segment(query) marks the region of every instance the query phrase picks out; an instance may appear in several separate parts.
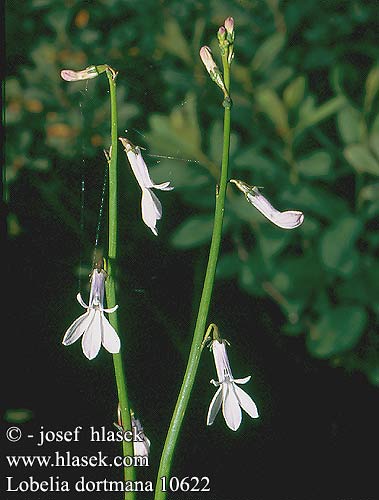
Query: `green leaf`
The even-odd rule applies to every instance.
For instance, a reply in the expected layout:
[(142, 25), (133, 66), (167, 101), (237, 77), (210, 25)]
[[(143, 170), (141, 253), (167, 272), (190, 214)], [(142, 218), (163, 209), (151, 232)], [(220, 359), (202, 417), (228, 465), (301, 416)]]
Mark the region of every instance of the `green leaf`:
[(309, 295), (314, 294), (317, 289), (321, 289), (325, 283), (325, 275), (318, 257), (312, 249), (307, 254), (297, 257), (283, 257), (275, 263), (276, 268), (272, 278), (272, 282), (276, 289), (284, 296), (286, 300), (291, 299), (295, 299), (299, 301), (305, 301)]
[(298, 168), (299, 172), (302, 176), (310, 179), (319, 178), (325, 178), (330, 174), (331, 170), (332, 163), (332, 159), (330, 155), (327, 151), (320, 150), (314, 152), (298, 161)]
[(291, 188), (283, 189), (280, 194), (280, 198), (283, 205), (281, 209), (295, 209), (305, 211), (305, 218), (307, 217), (307, 213), (318, 215), (331, 220), (335, 220), (335, 218), (345, 214), (348, 210), (348, 206), (345, 200), (332, 193), (325, 190), (314, 185), (301, 185), (295, 189)]
[(379, 90), (379, 66), (374, 66), (369, 73), (365, 83), (365, 90), (366, 92), (365, 97), (365, 101), (364, 105), (366, 110), (370, 109), (370, 108), (375, 97)]
[(321, 238), (320, 245), (321, 258), (326, 268), (333, 271), (342, 276), (347, 276), (351, 275), (358, 261), (359, 257), (355, 248), (356, 241), (360, 235), (363, 226), (361, 220), (352, 216), (345, 216), (344, 218), (338, 219), (336, 223), (326, 230)]
[[(209, 139), (209, 156), (215, 164), (220, 165), (222, 160), (223, 140), (223, 124), (221, 120), (216, 120), (211, 127)], [(238, 135), (234, 133), (231, 133), (230, 138), (230, 147), (229, 151), (231, 158), (238, 147)]]
[(283, 326), (281, 331), (286, 335), (293, 337), (298, 336), (302, 334), (304, 330), (304, 325), (299, 321), (298, 321), (294, 323), (293, 324), (288, 322), (288, 323)]
[(230, 279), (238, 275), (241, 265), (241, 261), (237, 253), (227, 253), (220, 256), (217, 265), (217, 270), (216, 274), (217, 278), (226, 279)]
[(294, 75), (294, 71), (292, 67), (288, 66), (281, 66), (277, 68), (270, 68), (270, 75), (268, 80), (266, 80), (265, 85), (269, 85), (273, 89), (278, 89), (284, 85)]
[(370, 147), (374, 154), (375, 154), (377, 159), (379, 159), (379, 131), (374, 131), (370, 134), (369, 143)]
[(266, 281), (264, 280), (267, 279), (267, 271), (261, 257), (258, 252), (253, 250), (250, 253), (247, 261), (241, 263), (239, 277), (238, 282), (241, 289), (245, 291), (254, 296), (261, 296), (265, 295), (265, 291), (262, 287), (262, 281)]
[(351, 106), (346, 106), (338, 112), (337, 117), (338, 129), (342, 139), (346, 144), (354, 143), (358, 143), (361, 141), (363, 132), (362, 119), (361, 112)]
[(367, 173), (379, 176), (379, 163), (378, 161), (371, 152), (366, 145), (362, 144), (351, 144), (344, 149), (344, 155), (348, 162), (354, 167), (357, 172), (362, 173)]
[(379, 265), (373, 257), (369, 256), (363, 258), (358, 270), (350, 279), (346, 279), (339, 283), (335, 291), (337, 298), (342, 302), (352, 302), (357, 304), (361, 304), (372, 309), (375, 313), (378, 309), (379, 285)]
[[(197, 215), (187, 218), (175, 231), (171, 239), (171, 242), (173, 246), (179, 249), (188, 249), (198, 247), (210, 241), (212, 235), (214, 216), (209, 214)], [(224, 219), (224, 230), (227, 227), (229, 220), (226, 216)]]
[(343, 305), (331, 310), (326, 311), (320, 321), (311, 327), (307, 339), (307, 346), (309, 350), (314, 356), (322, 358), (328, 358), (334, 355), (351, 349), (355, 347), (359, 341), (366, 327), (368, 321), (366, 310), (362, 307), (356, 305), (348, 306)]
[(268, 261), (274, 256), (284, 249), (288, 244), (291, 238), (290, 232), (286, 231), (280, 231), (277, 227), (270, 224), (262, 224), (259, 231), (257, 235), (259, 243), (259, 246), (262, 252), (264, 258)]
[(275, 161), (269, 157), (262, 154), (253, 146), (241, 150), (233, 159), (233, 167), (246, 169), (251, 171), (253, 176), (256, 176), (260, 179), (278, 179), (278, 174), (281, 169), (278, 161)]
[(376, 364), (376, 365), (368, 367), (366, 372), (369, 380), (373, 385), (379, 386), (379, 364)]
[(262, 214), (256, 210), (246, 199), (242, 192), (237, 192), (233, 198), (226, 200), (226, 209), (227, 211), (231, 210), (237, 217), (244, 221), (254, 224), (262, 223), (266, 220)]
[(271, 120), (274, 124), (280, 136), (283, 137), (287, 136), (289, 132), (288, 116), (287, 111), (285, 107), (279, 97), (273, 89), (267, 88), (258, 89), (255, 96), (258, 104), (262, 112), (266, 114)]
[(171, 16), (165, 16), (165, 20), (162, 31), (162, 34), (157, 37), (158, 45), (164, 50), (180, 58), (189, 65), (193, 64), (193, 58), (191, 50), (186, 38), (182, 34), (181, 26), (176, 18)]
[(299, 230), (304, 237), (304, 239), (312, 239), (316, 237), (317, 237), (320, 232), (321, 228), (321, 226), (320, 222), (309, 214), (306, 214), (306, 216), (303, 223), (300, 227)]
[(162, 159), (157, 166), (151, 168), (150, 171), (152, 178), (156, 183), (160, 183), (170, 181), (172, 186), (175, 188), (197, 189), (208, 184), (210, 177), (203, 167), (197, 164), (190, 162), (173, 159)]
[(364, 186), (362, 188), (359, 192), (358, 198), (361, 205), (364, 201), (379, 201), (379, 182), (374, 182), (376, 183), (371, 183)]
[(295, 108), (301, 103), (304, 98), (306, 85), (306, 81), (304, 76), (300, 76), (288, 84), (283, 93), (284, 102), (288, 108)]
[(265, 39), (265, 40), (255, 52), (251, 65), (253, 71), (265, 71), (275, 60), (282, 49), (285, 43), (286, 38), (284, 34), (280, 33), (276, 33)]
[(378, 113), (373, 120), (371, 128), (371, 132), (374, 133), (375, 133), (379, 132), (379, 113)]
[(18, 408), (16, 409), (7, 409), (4, 414), (4, 420), (10, 423), (15, 423), (19, 424), (24, 423), (30, 421), (33, 417), (33, 413), (30, 409)]
[(315, 108), (305, 101), (304, 102), (304, 107), (300, 108), (300, 113), (301, 119), (296, 127), (295, 132), (297, 134), (303, 131), (305, 128), (316, 125), (322, 121), (328, 118), (340, 110), (344, 106), (346, 105), (346, 99), (343, 95), (332, 98), (317, 108)]
[(186, 106), (179, 105), (173, 109), (169, 116), (158, 114), (153, 114), (149, 119), (150, 130), (146, 135), (151, 151), (157, 154), (183, 157), (189, 160), (194, 160), (198, 159), (201, 148), (201, 135), (198, 122), (196, 108), (196, 99), (194, 95), (189, 93), (186, 98)]

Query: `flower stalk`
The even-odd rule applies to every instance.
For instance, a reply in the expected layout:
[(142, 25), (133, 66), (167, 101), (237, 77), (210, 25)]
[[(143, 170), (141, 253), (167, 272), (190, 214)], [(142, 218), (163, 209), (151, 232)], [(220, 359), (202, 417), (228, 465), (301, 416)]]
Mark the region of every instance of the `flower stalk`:
[[(117, 155), (118, 137), (117, 130), (118, 126), (117, 115), (116, 86), (115, 78), (117, 74), (112, 69), (107, 68), (106, 73), (109, 82), (111, 113), (111, 146), (108, 157), (109, 183), (109, 196), (108, 257), (106, 265), (107, 269), (108, 277), (106, 281), (106, 298), (108, 307), (116, 303), (115, 277), (115, 263), (117, 255), (117, 218), (118, 214), (117, 205)], [(119, 403), (122, 425), (125, 430), (132, 430), (130, 411), (126, 382), (121, 352), (113, 354), (114, 369)], [(124, 456), (134, 456), (133, 442), (122, 441)], [(135, 472), (133, 467), (124, 467), (124, 480), (135, 480)], [(118, 332), (118, 321), (117, 310), (109, 317), (109, 321), (113, 328)], [(134, 500), (135, 496), (135, 492), (125, 492), (125, 499)]]
[(222, 235), (225, 202), (228, 179), (230, 140), (231, 112), (230, 87), (230, 69), (231, 59), (227, 50), (221, 53), (223, 68), (223, 83), (225, 88), (223, 105), (224, 109), (222, 162), (219, 183), (216, 189), (216, 199), (213, 230), (206, 272), (190, 352), (182, 384), (166, 438), (162, 454), (156, 483), (155, 500), (166, 500), (166, 492), (161, 491), (159, 478), (164, 476), (169, 478), (174, 452), (195, 379), (203, 346), (204, 335), (213, 289)]

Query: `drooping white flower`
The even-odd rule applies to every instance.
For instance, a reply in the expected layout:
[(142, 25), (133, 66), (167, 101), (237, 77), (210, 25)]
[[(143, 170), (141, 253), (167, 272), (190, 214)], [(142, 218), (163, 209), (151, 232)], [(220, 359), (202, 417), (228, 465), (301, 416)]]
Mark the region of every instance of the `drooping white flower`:
[(120, 340), (116, 332), (104, 315), (104, 312), (111, 313), (115, 311), (118, 307), (117, 305), (111, 308), (107, 309), (103, 307), (104, 295), (104, 290), (106, 275), (104, 270), (94, 269), (91, 276), (91, 287), (89, 301), (89, 306), (84, 302), (79, 292), (76, 297), (81, 306), (88, 311), (76, 319), (67, 330), (62, 341), (63, 345), (69, 345), (73, 343), (82, 336), (82, 348), (85, 355), (90, 360), (96, 357), (100, 349), (101, 345), (110, 353), (118, 353), (120, 350)]
[(144, 433), (144, 431), (139, 419), (134, 418), (134, 414), (131, 417), (132, 430), (133, 429), (137, 439), (133, 441), (134, 456), (148, 456), (150, 449), (150, 441)]
[(241, 408), (245, 410), (251, 418), (258, 418), (258, 411), (256, 405), (249, 395), (235, 384), (245, 384), (250, 380), (251, 376), (240, 379), (234, 379), (231, 370), (225, 346), (225, 340), (213, 340), (211, 344), (211, 349), (213, 354), (218, 377), (218, 381), (211, 380), (211, 383), (218, 388), (210, 404), (207, 417), (207, 425), (212, 425), (221, 407), (226, 423), (231, 430), (235, 431), (239, 428), (242, 418)]
[[(130, 413), (131, 415), (131, 421), (133, 436), (133, 448), (134, 456), (148, 456), (150, 451), (150, 441), (144, 433), (144, 431), (139, 419), (134, 418), (134, 413), (131, 409)], [(118, 409), (118, 423), (114, 423), (115, 427), (120, 431), (125, 432), (125, 430), (122, 425), (120, 406)]]
[(281, 212), (274, 208), (266, 198), (262, 195), (257, 186), (251, 186), (240, 180), (231, 179), (230, 182), (234, 183), (245, 195), (247, 201), (251, 204), (267, 218), (276, 225), (284, 229), (293, 229), (301, 225), (304, 220), (304, 214), (300, 211), (290, 210)]
[(162, 206), (158, 198), (152, 190), (152, 188), (167, 191), (174, 189), (172, 186), (169, 186), (170, 182), (166, 182), (159, 184), (154, 184), (150, 177), (147, 166), (142, 156), (140, 148), (131, 144), (127, 138), (119, 138), (123, 145), (133, 172), (142, 191), (141, 208), (143, 222), (150, 228), (154, 235), (158, 235), (156, 227), (156, 223), (162, 216)]

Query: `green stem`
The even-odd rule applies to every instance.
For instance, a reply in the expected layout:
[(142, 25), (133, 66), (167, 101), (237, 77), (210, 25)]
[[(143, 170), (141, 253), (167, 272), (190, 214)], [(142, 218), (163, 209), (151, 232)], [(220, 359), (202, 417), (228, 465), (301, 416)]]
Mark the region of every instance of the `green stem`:
[[(193, 338), (188, 361), (182, 384), (166, 438), (159, 467), (155, 492), (155, 500), (164, 500), (167, 494), (161, 490), (161, 476), (169, 477), (174, 453), (176, 445), (195, 379), (202, 350), (202, 346), (213, 288), (221, 241), (226, 191), (228, 180), (228, 174), (230, 139), (230, 131), (231, 115), (230, 106), (224, 109), (223, 149), (220, 182), (216, 190), (216, 200), (213, 231), (206, 272)], [(224, 76), (225, 87), (229, 93), (230, 80), (229, 65), (223, 56)]]
[[(106, 71), (109, 83), (111, 108), (111, 148), (108, 161), (109, 165), (109, 217), (108, 252), (106, 290), (107, 306), (112, 307), (116, 304), (115, 275), (114, 265), (117, 257), (117, 149), (118, 145), (117, 122), (117, 111), (115, 73), (107, 69)], [(114, 368), (122, 425), (125, 430), (131, 430), (131, 418), (123, 362), (121, 352), (113, 355)], [(134, 457), (133, 442), (122, 441), (123, 455)], [(135, 480), (135, 472), (133, 467), (124, 467), (124, 480)], [(119, 331), (118, 326), (117, 310), (109, 316), (109, 321), (116, 331)], [(135, 498), (135, 492), (125, 493), (125, 499), (132, 500)]]

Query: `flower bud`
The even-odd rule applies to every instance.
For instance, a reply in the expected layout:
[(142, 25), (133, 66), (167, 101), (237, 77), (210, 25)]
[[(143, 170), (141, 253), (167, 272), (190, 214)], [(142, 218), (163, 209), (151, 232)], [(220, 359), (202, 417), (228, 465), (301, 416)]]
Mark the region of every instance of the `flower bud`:
[(224, 97), (228, 97), (228, 93), (225, 86), (222, 74), (214, 60), (212, 54), (211, 49), (207, 46), (203, 46), (200, 50), (200, 55), (201, 59), (209, 74), (212, 80), (220, 87), (224, 94)]
[(227, 33), (234, 38), (234, 21), (233, 17), (228, 17), (224, 22), (224, 26)]
[(211, 49), (207, 46), (203, 46), (200, 50), (200, 55), (201, 59), (209, 74), (211, 75), (211, 73), (215, 71), (219, 71), (218, 67), (213, 58)]
[(94, 65), (88, 67), (83, 70), (79, 71), (70, 70), (68, 69), (62, 70), (60, 74), (63, 80), (71, 82), (72, 81), (78, 81), (92, 79), (96, 77), (107, 69), (107, 65), (103, 65), (95, 66)]
[(226, 39), (226, 30), (224, 26), (221, 26), (218, 30), (217, 36), (218, 38), (219, 43), (221, 43), (225, 41)]

